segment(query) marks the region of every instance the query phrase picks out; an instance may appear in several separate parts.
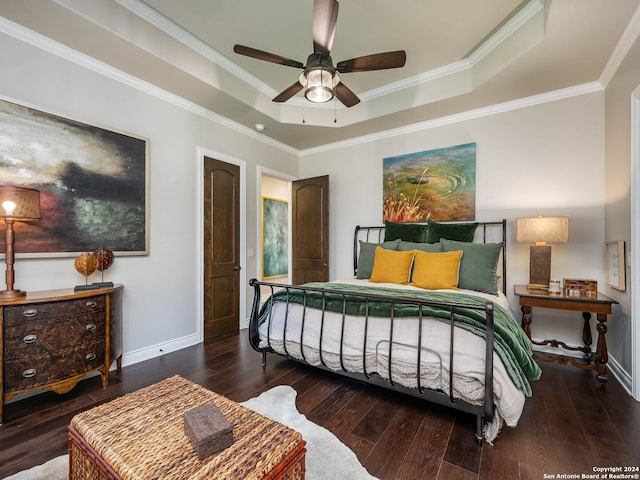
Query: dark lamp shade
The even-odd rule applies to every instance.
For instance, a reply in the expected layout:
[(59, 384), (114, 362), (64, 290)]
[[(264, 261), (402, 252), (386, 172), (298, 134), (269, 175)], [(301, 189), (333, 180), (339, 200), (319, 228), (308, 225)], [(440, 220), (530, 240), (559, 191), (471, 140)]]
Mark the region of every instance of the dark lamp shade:
[[(22, 222), (36, 221), (40, 219), (40, 191), (33, 189), (20, 187), (0, 185), (0, 218), (11, 219)], [(3, 204), (8, 201), (14, 202), (15, 206), (12, 212), (7, 212)]]

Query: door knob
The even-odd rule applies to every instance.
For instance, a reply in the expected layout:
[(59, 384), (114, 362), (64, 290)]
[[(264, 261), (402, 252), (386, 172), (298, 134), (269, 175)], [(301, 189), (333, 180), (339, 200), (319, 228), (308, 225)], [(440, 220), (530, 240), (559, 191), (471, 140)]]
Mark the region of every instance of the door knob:
[(235, 271), (239, 271), (241, 270), (241, 266), (235, 266), (234, 269)]

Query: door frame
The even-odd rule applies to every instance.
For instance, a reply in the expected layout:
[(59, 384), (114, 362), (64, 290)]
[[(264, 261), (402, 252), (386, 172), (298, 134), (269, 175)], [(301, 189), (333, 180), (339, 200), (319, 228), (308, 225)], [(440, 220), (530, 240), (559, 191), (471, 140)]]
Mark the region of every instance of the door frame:
[(197, 146), (197, 165), (196, 172), (197, 176), (196, 187), (197, 202), (196, 207), (196, 216), (198, 220), (196, 224), (196, 291), (195, 295), (197, 324), (196, 329), (196, 335), (198, 343), (202, 343), (204, 339), (204, 237), (204, 160), (205, 156), (230, 164), (238, 166), (240, 170), (240, 253), (239, 298), (239, 320), (240, 328), (244, 328), (248, 323), (246, 312), (247, 285), (246, 272), (246, 162), (222, 153)]
[[(288, 264), (291, 269), (292, 253), (292, 223), (291, 200), (291, 182), (298, 180), (298, 177), (293, 176), (258, 165), (256, 179), (256, 191), (258, 192), (256, 200), (257, 223), (256, 232), (256, 243), (257, 247), (255, 256), (257, 277), (262, 278), (262, 263), (261, 259), (262, 251), (261, 224), (262, 196), (262, 175), (269, 176), (284, 181), (288, 182), (288, 247)], [(291, 278), (291, 271), (288, 276)]]
[[(637, 204), (640, 200), (640, 86), (632, 93), (631, 124), (631, 244), (628, 249), (631, 253), (630, 272), (630, 280), (631, 309), (630, 316), (632, 337), (631, 342), (631, 351), (632, 363), (631, 367), (632, 395), (636, 401), (640, 401), (640, 344), (640, 282), (637, 277), (640, 272), (640, 253), (638, 245), (640, 245), (640, 209)], [(628, 259), (625, 258), (625, 266)]]

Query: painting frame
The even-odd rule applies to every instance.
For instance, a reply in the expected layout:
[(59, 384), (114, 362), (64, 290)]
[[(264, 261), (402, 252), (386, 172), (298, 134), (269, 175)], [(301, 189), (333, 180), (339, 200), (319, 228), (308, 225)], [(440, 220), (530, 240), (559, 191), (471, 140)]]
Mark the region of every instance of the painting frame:
[(281, 278), (289, 275), (289, 248), (288, 250), (289, 208), (288, 201), (278, 198), (267, 196), (262, 196), (262, 278), (266, 279)]
[(420, 223), (430, 221), (474, 221), (476, 217), (476, 160), (477, 144), (472, 142), (463, 144), (386, 157), (383, 158), (383, 200), (382, 205), (383, 221), (407, 223)]
[[(41, 219), (33, 223), (16, 223), (16, 258), (72, 257), (101, 248), (109, 249), (117, 256), (145, 256), (149, 254), (149, 209), (149, 162), (150, 142), (148, 138), (118, 129), (80, 121), (0, 96), (0, 169), (4, 184), (38, 189), (41, 197)], [(0, 240), (0, 257), (4, 257), (5, 243)]]
[(606, 274), (607, 284), (611, 287), (618, 290), (625, 291), (626, 287), (625, 256), (625, 242), (621, 240), (616, 241), (610, 241), (606, 242), (605, 252), (606, 264)]

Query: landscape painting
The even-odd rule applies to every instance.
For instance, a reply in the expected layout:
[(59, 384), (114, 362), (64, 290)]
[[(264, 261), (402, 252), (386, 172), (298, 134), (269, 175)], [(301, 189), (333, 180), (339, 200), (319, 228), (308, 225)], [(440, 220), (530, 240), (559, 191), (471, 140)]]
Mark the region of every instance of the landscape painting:
[(263, 197), (263, 233), (262, 237), (263, 241), (263, 278), (268, 278), (284, 276), (288, 275), (288, 202), (273, 198)]
[(383, 158), (383, 221), (410, 222), (475, 220), (476, 144), (471, 143), (461, 145)]
[[(148, 141), (142, 138), (86, 124), (6, 101), (0, 100), (0, 179), (1, 184), (38, 189), (41, 193), (41, 219), (34, 223), (15, 223), (16, 253), (22, 257), (74, 256), (82, 252), (91, 252), (103, 247), (121, 255), (145, 255), (148, 251)], [(0, 242), (1, 254), (5, 251), (4, 238)]]

